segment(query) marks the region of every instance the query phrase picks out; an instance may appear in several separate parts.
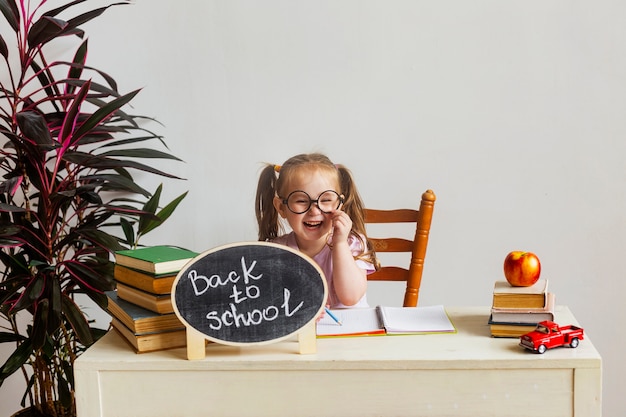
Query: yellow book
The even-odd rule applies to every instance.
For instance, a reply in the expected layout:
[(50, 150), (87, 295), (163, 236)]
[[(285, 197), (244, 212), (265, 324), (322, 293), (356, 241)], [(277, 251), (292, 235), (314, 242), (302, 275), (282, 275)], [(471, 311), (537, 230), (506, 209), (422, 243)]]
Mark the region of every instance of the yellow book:
[(113, 317), (111, 322), (111, 326), (133, 347), (136, 353), (142, 353), (186, 346), (186, 330), (179, 330), (141, 334), (136, 334), (126, 327), (120, 321)]
[(536, 327), (536, 325), (526, 324), (516, 324), (494, 323), (490, 323), (490, 329), (492, 337), (507, 337), (514, 338), (519, 337), (534, 330)]
[(517, 287), (511, 286), (506, 280), (500, 280), (495, 282), (493, 293), (493, 308), (545, 308), (547, 301), (547, 295), (548, 281), (545, 279), (539, 279), (534, 285), (526, 287)]
[(118, 297), (129, 302), (137, 305), (154, 312), (162, 314), (171, 313), (174, 311), (171, 299), (171, 294), (152, 294), (118, 282), (116, 283)]
[(114, 276), (115, 280), (150, 293), (157, 294), (167, 294), (171, 293), (173, 283), (178, 273), (170, 273), (163, 275), (157, 275), (151, 274), (116, 264), (114, 268)]

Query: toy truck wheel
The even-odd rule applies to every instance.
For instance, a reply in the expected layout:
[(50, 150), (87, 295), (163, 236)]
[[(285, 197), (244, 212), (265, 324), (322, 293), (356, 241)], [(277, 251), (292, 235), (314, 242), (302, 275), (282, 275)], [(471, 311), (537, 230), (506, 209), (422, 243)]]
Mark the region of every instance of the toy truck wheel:
[(541, 354), (545, 353), (547, 349), (545, 345), (543, 344), (542, 344), (538, 346), (537, 351), (540, 355)]
[(570, 342), (570, 346), (571, 348), (575, 348), (578, 347), (579, 343), (579, 339), (577, 338), (573, 338)]

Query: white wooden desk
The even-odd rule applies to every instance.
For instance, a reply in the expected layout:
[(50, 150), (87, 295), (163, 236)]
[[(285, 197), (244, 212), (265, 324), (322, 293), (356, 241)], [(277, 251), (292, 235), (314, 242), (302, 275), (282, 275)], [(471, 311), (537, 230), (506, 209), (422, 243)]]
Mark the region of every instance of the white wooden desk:
[[(577, 349), (563, 348), (550, 350), (543, 355), (531, 353), (518, 346), (518, 339), (491, 339), (487, 323), (489, 307), (447, 308), (451, 319), (459, 332), (455, 334), (318, 339), (316, 355), (299, 355), (296, 341), (246, 348), (210, 344), (207, 348), (206, 359), (188, 362), (184, 348), (136, 355), (117, 333), (111, 331), (80, 357), (75, 364), (78, 417), (238, 416), (270, 417), (285, 416), (386, 416), (522, 416), (526, 417), (601, 416), (601, 357), (587, 337)], [(556, 317), (559, 324), (577, 324), (567, 307), (558, 307)]]

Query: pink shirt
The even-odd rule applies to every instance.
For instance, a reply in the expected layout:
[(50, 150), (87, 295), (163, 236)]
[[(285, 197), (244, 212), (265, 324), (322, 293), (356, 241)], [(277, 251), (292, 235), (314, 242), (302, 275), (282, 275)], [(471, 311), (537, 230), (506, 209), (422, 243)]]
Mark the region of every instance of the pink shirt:
[[(366, 296), (365, 294), (361, 300), (354, 305), (350, 306), (346, 306), (339, 302), (336, 292), (333, 285), (333, 272), (332, 253), (330, 248), (327, 244), (320, 252), (312, 258), (319, 266), (322, 270), (326, 278), (329, 293), (328, 302), (331, 308), (339, 308), (368, 307)], [(292, 232), (285, 235), (275, 238), (273, 242), (287, 246), (294, 249), (299, 250), (294, 233)], [(363, 246), (360, 240), (351, 235), (348, 240), (353, 256), (360, 256), (364, 251)], [(357, 265), (369, 273), (375, 270), (374, 266), (370, 263), (362, 260), (356, 260)]]

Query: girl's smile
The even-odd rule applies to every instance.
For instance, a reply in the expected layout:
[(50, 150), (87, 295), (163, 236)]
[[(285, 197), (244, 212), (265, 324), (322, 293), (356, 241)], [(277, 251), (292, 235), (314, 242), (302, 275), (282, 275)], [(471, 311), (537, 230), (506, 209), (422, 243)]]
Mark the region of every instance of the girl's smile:
[(319, 228), (322, 224), (322, 222), (321, 221), (315, 222), (310, 222), (306, 221), (304, 222), (305, 226), (306, 226), (310, 228)]

